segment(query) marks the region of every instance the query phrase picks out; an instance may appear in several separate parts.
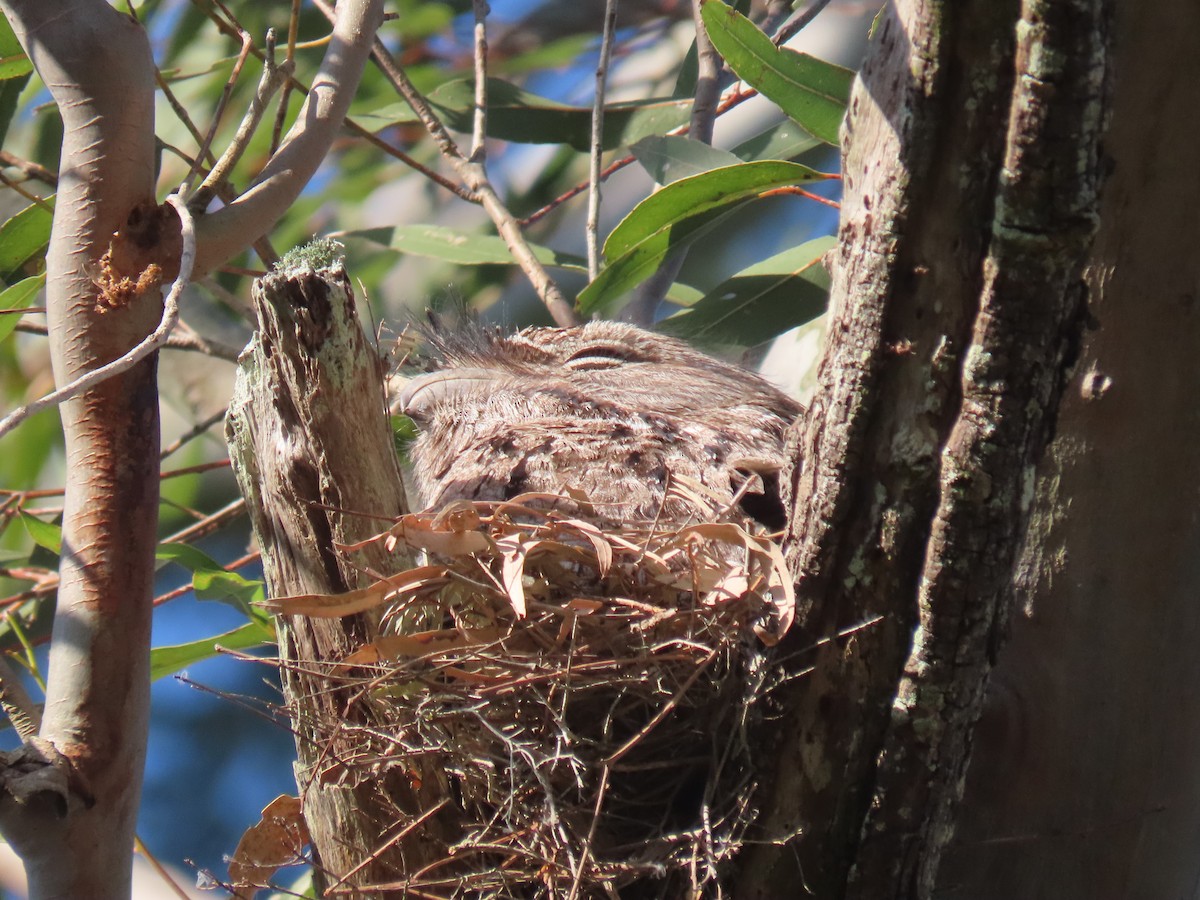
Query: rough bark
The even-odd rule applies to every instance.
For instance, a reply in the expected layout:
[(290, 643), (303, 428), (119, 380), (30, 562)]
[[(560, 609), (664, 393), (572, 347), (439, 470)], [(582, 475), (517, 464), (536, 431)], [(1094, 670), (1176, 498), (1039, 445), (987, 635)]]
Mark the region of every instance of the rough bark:
[[(915, 0), (889, 6), (856, 86), (848, 114), (839, 254), (834, 264), (830, 337), (810, 418), (798, 437), (788, 558), (797, 577), (804, 627), (783, 652), (790, 665), (813, 667), (782, 696), (789, 714), (758, 846), (745, 863), (742, 897), (777, 897), (801, 883), (819, 897), (926, 896), (949, 831), (969, 740), (1009, 602), (1012, 562), (1028, 510), (1031, 467), (1044, 447), (1084, 323), (1081, 269), (1095, 226), (1107, 42), (1104, 2), (934, 4)], [(824, 638), (810, 654), (804, 644)]]
[[(387, 528), (387, 520), (404, 513), (404, 493), (385, 405), (382, 360), (360, 327), (349, 279), (339, 264), (336, 268), (270, 274), (255, 284), (254, 302), (260, 328), (242, 357), (226, 427), (232, 459), (262, 554), (269, 596), (341, 592), (372, 583), (363, 567), (389, 575), (399, 563), (378, 545), (348, 560), (333, 545), (358, 542)], [(335, 663), (373, 638), (377, 624), (368, 614), (329, 620), (296, 616), (277, 619), (283, 679), (297, 741), (297, 781), (317, 858), (317, 875), (327, 886), (364, 885), (396, 880), (423, 863), (421, 838), (379, 849), (385, 837), (406, 823), (395, 819), (395, 806), (413, 818), (434, 805), (439, 778), (419, 770), (419, 761), (376, 768), (358, 758), (356, 729), (375, 725), (358, 696), (368, 689), (333, 676)]]
[[(22, 803), (21, 778), (38, 778), (38, 764), (1, 771), (0, 828), (24, 859), (33, 897), (121, 897), (129, 895), (134, 830), (140, 794), (149, 708), (149, 643), (158, 497), (159, 419), (154, 358), (64, 404), (61, 410), (67, 456), (61, 575), (49, 660), (45, 712), (36, 749), (64, 775), (65, 793), (38, 789)], [(62, 112), (65, 134), (52, 240), (47, 257), (47, 312), (54, 377), (59, 386), (129, 350), (155, 326), (163, 310), (158, 286), (122, 295), (99, 285), (100, 258), (112, 248), (108, 274), (138, 280), (149, 262), (161, 262), (160, 221), (154, 211), (154, 78), (148, 40), (141, 27), (100, 0), (12, 2), (3, 3), (4, 12)]]
[(1200, 26), (1200, 6), (1182, 1), (1156, 5), (1155, 15), (1131, 3), (1119, 4), (1112, 123), (1104, 145), (1113, 171), (1106, 186), (1100, 228), (1088, 269), (1090, 330), (1061, 412), (1055, 439), (1038, 473), (1037, 499), (1018, 578), (1020, 608), (991, 683), (955, 836), (943, 864), (935, 897), (980, 900), (1016, 898), (1173, 898), (1194, 896), (1200, 875), (1197, 847), (1200, 824), (1200, 725), (1195, 699), (1200, 688), (1200, 661), (1194, 649), (1200, 637), (1200, 521), (1196, 514), (1200, 485), (1200, 366), (1200, 309), (1197, 305), (1200, 180), (1196, 165), (1200, 95), (1200, 62), (1190, 38)]

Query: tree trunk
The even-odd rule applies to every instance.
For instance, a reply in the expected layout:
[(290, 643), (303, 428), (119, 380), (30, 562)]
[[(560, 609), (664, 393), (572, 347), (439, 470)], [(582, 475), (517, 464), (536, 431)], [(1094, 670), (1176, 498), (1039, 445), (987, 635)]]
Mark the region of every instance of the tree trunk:
[[(158, 504), (159, 411), (156, 384), (157, 356), (152, 357), (61, 405), (66, 463), (60, 579), (48, 666), (45, 714), (35, 741), (0, 763), (0, 829), (24, 860), (32, 897), (127, 898), (149, 716), (149, 650)], [(6, 0), (0, 6), (61, 111), (64, 128), (61, 171), (47, 264), (47, 319), (55, 383), (59, 388), (127, 352), (154, 328), (164, 308), (155, 272), (169, 280), (178, 264), (178, 223), (160, 218), (154, 203), (154, 72), (148, 39), (140, 24), (104, 3)], [(63, 776), (56, 789), (47, 775)]]
[(1194, 649), (1200, 637), (1200, 521), (1196, 513), (1200, 489), (1200, 368), (1195, 361), (1200, 342), (1197, 151), (1200, 62), (1191, 38), (1200, 28), (1200, 6), (1179, 0), (1156, 5), (1156, 15), (1128, 1), (1118, 5), (1113, 115), (1105, 146), (1113, 170), (1104, 192), (1100, 230), (1088, 267), (1090, 330), (1061, 410), (1055, 439), (1038, 472), (1037, 500), (1017, 580), (1019, 609), (990, 687), (955, 837), (943, 865), (935, 896), (951, 899), (1193, 897), (1200, 872), (1200, 724), (1195, 699), (1200, 689), (1200, 661)]
[[(373, 581), (361, 566), (390, 575), (399, 563), (378, 544), (348, 560), (334, 545), (359, 542), (385, 529), (391, 519), (404, 513), (404, 494), (386, 411), (381, 357), (360, 328), (349, 278), (339, 264), (333, 268), (269, 274), (256, 283), (253, 295), (260, 328), (241, 360), (227, 427), (232, 459), (262, 554), (269, 596), (345, 592)], [(282, 616), (277, 620), (283, 680), (297, 742), (297, 779), (317, 861), (316, 872), (319, 884), (361, 886), (395, 880), (432, 858), (421, 857), (422, 840), (381, 846), (388, 834), (435, 806), (440, 774), (421, 770), (420, 761), (392, 760), (380, 770), (363, 760), (373, 725), (368, 682), (346, 678), (335, 664), (373, 638), (378, 622), (364, 614), (335, 619)], [(410, 818), (397, 821), (396, 806)]]
[(794, 511), (787, 540), (804, 626), (784, 652), (789, 665), (813, 667), (781, 698), (790, 714), (779, 742), (779, 770), (764, 794), (761, 839), (744, 863), (741, 896), (771, 898), (805, 886), (817, 897), (927, 897), (953, 826), (953, 812), (989, 670), (997, 653), (1012, 595), (1012, 566), (1028, 514), (1034, 465), (1044, 451), (1087, 317), (1081, 270), (1094, 233), (1108, 52), (1105, 3), (1100, 0), (946, 5), (913, 0), (888, 6), (852, 96), (848, 117), (839, 254), (834, 266), (829, 339), (810, 416), (796, 440), (801, 462), (792, 476)]

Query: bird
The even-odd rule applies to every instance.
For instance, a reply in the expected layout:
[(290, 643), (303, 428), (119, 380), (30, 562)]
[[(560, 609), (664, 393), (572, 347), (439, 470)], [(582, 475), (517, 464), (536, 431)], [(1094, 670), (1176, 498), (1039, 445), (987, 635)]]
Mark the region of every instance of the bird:
[(414, 421), (419, 434), (407, 451), (419, 502), (426, 508), (440, 508), (453, 500), (500, 501), (531, 493), (557, 495), (567, 504), (586, 496), (588, 509), (607, 522), (651, 521), (681, 527), (695, 522), (733, 519), (777, 531), (787, 520), (778, 489), (786, 430), (803, 412), (803, 406), (755, 373), (699, 351), (681, 340), (622, 322), (600, 320), (573, 327), (533, 327), (511, 333), (470, 323), (450, 328), (436, 321), (424, 328), (432, 370), (408, 379), (393, 407)]

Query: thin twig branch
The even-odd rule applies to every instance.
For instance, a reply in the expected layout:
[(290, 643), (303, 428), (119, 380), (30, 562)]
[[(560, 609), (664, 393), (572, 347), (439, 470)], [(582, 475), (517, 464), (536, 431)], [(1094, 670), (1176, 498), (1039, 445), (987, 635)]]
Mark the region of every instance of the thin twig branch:
[[(207, 339), (189, 329), (187, 334), (172, 333), (160, 349), (195, 352), (226, 361), (236, 363), (241, 351), (237, 348)], [(20, 322), (13, 329), (18, 332), (45, 337), (49, 334), (48, 327), (44, 324)], [(0, 311), (25, 314), (46, 312), (44, 308), (30, 308), (24, 310)], [(186, 327), (185, 323), (178, 322), (176, 328)]]
[(772, 41), (776, 46), (780, 46), (801, 31), (814, 20), (816, 16), (828, 6), (831, 0), (816, 0), (809, 7), (802, 12), (798, 12), (789, 20), (784, 22), (776, 34), (772, 35)]
[[(288, 78), (284, 83), (279, 102), (273, 127), (270, 148), (271, 156), (275, 153), (279, 146), (287, 114), (289, 97), (293, 86), (294, 78)], [(294, 62), (298, 36), (298, 23), (300, 12), (300, 0), (292, 0), (285, 59), (285, 65), (289, 65), (294, 68)]]
[(160, 459), (164, 460), (190, 442), (205, 433), (214, 426), (223, 422), (227, 412), (227, 408), (222, 408), (212, 415), (194, 426), (160, 451)]
[(490, 11), (487, 0), (473, 0), (473, 6), (475, 19), (474, 30), (474, 71), (475, 75), (473, 131), (470, 159), (482, 166), (485, 164), (486, 154), (487, 98), (487, 53), (486, 18)]
[(165, 344), (178, 318), (178, 304), (180, 297), (190, 280), (196, 253), (196, 242), (193, 221), (182, 199), (177, 195), (172, 195), (165, 201), (175, 209), (180, 218), (183, 247), (181, 255), (179, 273), (166, 296), (162, 318), (155, 330), (127, 353), (107, 364), (90, 371), (54, 392), (15, 410), (0, 422), (0, 437), (4, 436), (32, 415), (50, 408), (80, 394), (115, 375), (128, 370)]
[[(282, 66), (276, 66), (274, 58), (274, 30), (270, 29), (267, 36), (268, 51), (265, 56), (263, 72), (253, 98), (234, 137), (195, 193), (188, 201), (189, 207), (196, 214), (202, 212), (227, 179), (247, 148), (266, 110), (271, 98), (287, 80), (291, 74), (290, 63), (286, 60)], [(180, 190), (186, 196), (186, 190)]]
[[(241, 42), (238, 56), (229, 77), (224, 85), (208, 130), (204, 136), (196, 162), (203, 160), (208, 154), (234, 87), (254, 46), (250, 34), (242, 29), (239, 35)], [(186, 197), (190, 194), (194, 177), (199, 173), (197, 167), (193, 167), (184, 179), (179, 189), (180, 196)]]
[[(529, 215), (519, 220), (520, 224), (526, 227), (535, 223), (566, 202), (588, 189), (588, 182), (584, 180)], [(757, 96), (756, 90), (735, 84), (723, 94), (716, 110), (716, 117), (720, 116), (752, 97)], [(602, 181), (636, 161), (636, 156), (630, 155), (610, 164), (601, 174)], [(689, 134), (690, 122), (665, 133), (674, 136)]]
[[(443, 155), (454, 167), (466, 187), (472, 191), (492, 219), (499, 234), (557, 324), (564, 326), (579, 324), (572, 306), (530, 247), (517, 220), (507, 208), (488, 179), (484, 165), (464, 155), (440, 119), (394, 59), (381, 39), (375, 37), (371, 56), (379, 69), (410, 106), (423, 124)], [(314, 0), (314, 4), (329, 18), (335, 13), (325, 0)]]
[[(690, 137), (705, 144), (712, 144), (714, 125), (721, 94), (720, 80), (722, 61), (709, 38), (701, 16), (701, 0), (692, 0), (697, 56), (697, 75), (693, 105), (687, 131)], [(624, 308), (621, 315), (622, 320), (647, 327), (653, 324), (660, 305), (678, 276), (687, 257), (687, 247), (677, 247), (667, 254), (653, 275), (640, 285), (634, 297)]]
[(382, 0), (345, 0), (337, 5), (332, 38), (302, 110), (279, 149), (265, 165), (254, 185), (241, 196), (197, 222), (197, 253), (194, 277), (200, 278), (242, 250), (248, 244), (268, 232), (298, 196), (322, 162), (343, 123), (361, 77), (374, 37), (383, 17)]
[(28, 176), (52, 187), (57, 187), (57, 176), (54, 172), (35, 162), (23, 159), (7, 151), (0, 150), (0, 164), (20, 169)]
[(601, 198), (600, 190), (603, 146), (603, 131), (607, 78), (610, 65), (617, 10), (617, 0), (606, 0), (604, 21), (599, 59), (596, 71), (595, 95), (593, 105), (589, 178), (589, 199), (585, 230), (589, 279), (594, 280), (599, 272), (599, 221)]
[[(478, 199), (467, 189), (424, 165), (398, 148), (394, 147), (348, 116), (344, 121), (345, 127), (356, 136), (366, 141), (468, 202), (478, 203)], [(202, 11), (206, 12), (215, 26), (225, 35), (237, 38), (243, 28), (235, 21), (232, 26), (224, 17), (216, 15), (214, 8), (204, 7)], [(307, 97), (310, 89), (293, 75), (288, 80), (284, 89), (284, 99), (289, 91), (296, 90)], [(278, 137), (272, 137), (272, 159), (279, 148)], [(263, 53), (256, 48), (250, 52), (262, 61)], [(296, 47), (309, 46), (327, 42), (326, 40), (305, 44), (297, 44)], [(294, 48), (290, 48), (288, 59), (294, 59)], [(293, 0), (294, 4), (298, 4), (300, 0)], [(223, 196), (225, 203), (231, 202)]]
[(711, 146), (716, 112), (721, 93), (720, 80), (722, 61), (711, 41), (702, 20), (700, 0), (693, 0), (693, 16), (696, 30), (697, 74), (693, 106), (690, 120), (689, 137)]

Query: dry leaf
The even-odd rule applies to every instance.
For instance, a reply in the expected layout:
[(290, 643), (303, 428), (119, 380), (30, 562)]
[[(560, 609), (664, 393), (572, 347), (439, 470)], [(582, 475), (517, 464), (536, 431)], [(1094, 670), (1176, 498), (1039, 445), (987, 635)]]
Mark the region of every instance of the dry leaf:
[(301, 802), (297, 797), (280, 795), (263, 809), (260, 821), (248, 829), (241, 838), (229, 864), (229, 877), (234, 886), (250, 886), (265, 885), (279, 867), (296, 863), (302, 859), (304, 847), (311, 841), (302, 815)]
[(305, 615), (314, 618), (336, 618), (362, 612), (380, 606), (398, 595), (439, 586), (447, 581), (447, 571), (444, 566), (430, 565), (415, 568), (375, 583), (365, 588), (336, 594), (306, 594), (261, 601), (258, 605), (273, 613), (293, 615)]
[(488, 644), (497, 640), (503, 635), (498, 628), (466, 630), (456, 628), (431, 630), (405, 635), (384, 635), (358, 649), (342, 660), (344, 665), (370, 665), (385, 660), (401, 657), (418, 657), (435, 656), (440, 652), (459, 651)]
[(523, 580), (526, 551), (526, 547), (519, 538), (511, 536), (499, 539), (496, 543), (497, 548), (501, 553), (501, 575), (503, 587), (519, 619), (528, 615)]

